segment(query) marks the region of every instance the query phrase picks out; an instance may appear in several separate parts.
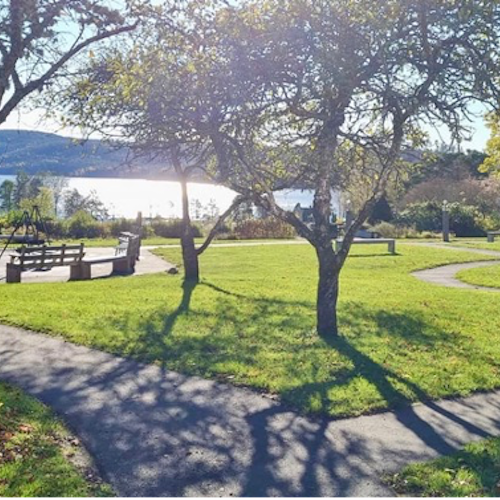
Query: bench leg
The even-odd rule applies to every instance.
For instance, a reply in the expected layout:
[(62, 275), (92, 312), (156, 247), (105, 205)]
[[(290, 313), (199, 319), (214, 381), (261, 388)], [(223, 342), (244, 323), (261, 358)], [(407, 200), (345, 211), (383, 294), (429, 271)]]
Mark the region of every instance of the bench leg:
[(132, 272), (129, 264), (129, 260), (130, 259), (127, 258), (123, 259), (117, 260), (113, 262), (113, 274), (129, 274)]
[(14, 264), (7, 263), (6, 274), (6, 282), (9, 283), (20, 283), (21, 281), (21, 267)]
[(395, 245), (396, 247), (396, 242), (394, 241), (392, 241), (388, 243), (388, 250), (391, 254), (395, 255), (396, 254), (396, 250)]
[(75, 264), (70, 266), (70, 281), (78, 281), (82, 279), (82, 266), (79, 262), (79, 264)]
[(492, 234), (488, 234), (487, 239), (489, 243), (494, 243), (495, 239), (495, 236)]
[(90, 280), (91, 278), (91, 264), (89, 263), (82, 262), (80, 266), (80, 279), (83, 280)]

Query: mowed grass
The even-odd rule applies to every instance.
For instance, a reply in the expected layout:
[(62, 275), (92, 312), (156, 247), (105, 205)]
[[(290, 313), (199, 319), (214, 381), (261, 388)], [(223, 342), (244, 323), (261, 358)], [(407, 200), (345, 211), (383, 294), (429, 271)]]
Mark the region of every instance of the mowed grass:
[(475, 443), (469, 444), (461, 451), (451, 456), (442, 458), (422, 464), (411, 465), (393, 477), (389, 481), (398, 495), (410, 497), (416, 496), (421, 497), (498, 497), (500, 493), (500, 438), (494, 438)]
[(451, 241), (451, 246), (458, 246), (460, 247), (471, 248), (489, 250), (496, 251), (500, 252), (500, 237), (496, 238), (495, 242), (491, 243), (487, 242), (486, 236), (483, 238), (456, 238)]
[[(0, 321), (60, 335), (71, 341), (122, 355), (131, 356), (182, 372), (216, 378), (278, 394), (282, 400), (304, 411), (339, 416), (355, 415), (407, 404), (413, 401), (465, 394), (500, 387), (500, 331), (498, 324), (499, 297), (490, 293), (446, 288), (424, 283), (411, 276), (410, 271), (451, 263), (482, 259), (478, 255), (400, 244), (396, 256), (387, 255), (384, 247), (355, 247), (342, 275), (339, 320), (342, 336), (328, 340), (320, 339), (315, 331), (315, 305), (317, 266), (313, 249), (306, 245), (211, 248), (201, 257), (202, 281), (198, 286), (183, 286), (182, 277), (163, 274), (72, 283), (46, 284), (25, 284), (0, 286)], [(167, 260), (177, 262), (181, 251), (177, 249), (157, 249)]]
[(74, 453), (77, 446), (62, 424), (47, 407), (13, 387), (0, 382), (0, 497), (64, 497), (109, 496), (113, 493), (109, 487), (87, 481), (82, 472), (69, 462), (67, 456)]
[[(80, 239), (73, 239), (51, 240), (50, 245), (56, 246), (64, 244), (71, 245), (79, 245), (80, 243), (84, 243), (85, 247), (91, 248), (102, 247), (115, 247), (118, 243), (118, 238), (84, 238)], [(154, 237), (142, 240), (142, 245), (150, 245), (152, 246), (178, 244), (180, 239), (174, 238), (168, 238)]]
[(500, 289), (500, 265), (494, 265), (486, 267), (462, 271), (458, 273), (457, 277), (461, 280), (467, 283), (474, 285), (498, 288)]
[[(51, 245), (56, 246), (64, 244), (71, 245), (77, 245), (84, 242), (85, 247), (92, 248), (98, 247), (103, 248), (114, 247), (118, 245), (118, 238), (84, 238), (82, 239), (75, 239), (55, 240), (51, 241)], [(142, 239), (142, 246), (180, 245), (180, 238), (171, 238), (153, 237)], [(260, 243), (267, 243), (271, 242), (276, 243), (285, 243), (290, 240), (275, 239), (271, 240), (264, 239), (244, 240), (214, 240), (211, 245), (226, 244), (232, 244), (251, 243), (255, 244)], [(205, 238), (195, 238), (195, 243), (200, 246), (205, 240)]]

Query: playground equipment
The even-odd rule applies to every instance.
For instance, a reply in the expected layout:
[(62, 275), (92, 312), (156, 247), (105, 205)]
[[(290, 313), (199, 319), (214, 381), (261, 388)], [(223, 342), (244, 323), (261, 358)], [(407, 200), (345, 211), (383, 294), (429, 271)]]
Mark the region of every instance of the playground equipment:
[[(39, 245), (44, 245), (47, 240), (50, 244), (50, 240), (46, 226), (38, 206), (33, 206), (31, 213), (27, 210), (24, 210), (20, 218), (17, 220), (14, 228), (10, 235), (0, 235), (0, 241), (5, 241), (5, 244), (0, 254), (0, 259), (2, 257), (8, 247), (13, 244), (18, 244), (34, 246)], [(17, 234), (20, 229), (24, 229), (23, 234)], [(40, 233), (44, 234), (46, 239), (41, 237)]]

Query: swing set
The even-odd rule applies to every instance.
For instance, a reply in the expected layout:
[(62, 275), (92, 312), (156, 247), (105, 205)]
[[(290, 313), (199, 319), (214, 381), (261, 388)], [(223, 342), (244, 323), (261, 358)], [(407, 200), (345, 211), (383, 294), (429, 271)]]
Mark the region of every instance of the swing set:
[[(17, 244), (35, 246), (43, 245), (47, 242), (50, 243), (50, 240), (46, 225), (40, 212), (39, 207), (34, 205), (30, 213), (28, 210), (24, 210), (20, 218), (16, 221), (15, 226), (10, 235), (0, 235), (0, 242), (5, 241), (4, 246), (0, 254), (1, 259), (6, 250), (10, 245)], [(23, 232), (19, 233), (20, 229)]]

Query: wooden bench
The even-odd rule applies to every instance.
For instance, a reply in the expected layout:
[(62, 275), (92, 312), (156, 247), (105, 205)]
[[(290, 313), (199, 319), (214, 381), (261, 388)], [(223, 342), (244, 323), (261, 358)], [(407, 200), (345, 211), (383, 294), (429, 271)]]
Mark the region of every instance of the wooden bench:
[[(396, 243), (395, 239), (383, 238), (356, 238), (353, 240), (353, 244), (388, 244), (388, 251), (392, 254), (396, 254)], [(337, 253), (340, 249), (344, 241), (341, 240), (335, 240), (335, 249)]]
[(6, 283), (21, 283), (21, 273), (24, 271), (42, 269), (51, 269), (55, 267), (70, 266), (72, 272), (75, 267), (78, 268), (84, 256), (84, 244), (76, 245), (49, 246), (33, 247), (23, 247), (19, 249), (13, 254), (11, 254), (11, 262), (7, 264)]
[[(115, 254), (118, 255), (126, 253), (131, 239), (140, 238), (139, 236), (133, 233), (127, 232), (121, 232), (118, 238), (119, 242), (115, 249)], [(141, 245), (139, 239), (139, 243), (135, 242), (135, 247), (137, 250), (136, 260), (139, 260), (140, 256), (140, 249)]]
[(495, 236), (500, 236), (500, 231), (488, 231), (487, 234), (487, 241), (491, 243), (494, 243), (495, 240)]
[(118, 246), (115, 251), (115, 255), (88, 258), (88, 257), (81, 259), (79, 265), (71, 268), (71, 280), (88, 280), (92, 278), (91, 269), (93, 265), (112, 263), (113, 267), (112, 273), (125, 275), (134, 273), (136, 262), (139, 258), (140, 248), (140, 237), (133, 235), (127, 238), (126, 248)]

